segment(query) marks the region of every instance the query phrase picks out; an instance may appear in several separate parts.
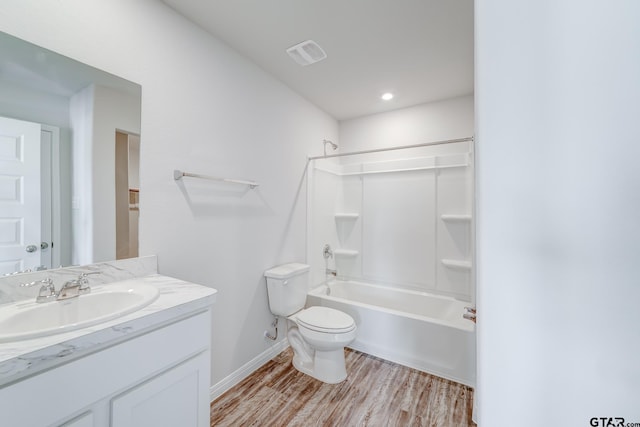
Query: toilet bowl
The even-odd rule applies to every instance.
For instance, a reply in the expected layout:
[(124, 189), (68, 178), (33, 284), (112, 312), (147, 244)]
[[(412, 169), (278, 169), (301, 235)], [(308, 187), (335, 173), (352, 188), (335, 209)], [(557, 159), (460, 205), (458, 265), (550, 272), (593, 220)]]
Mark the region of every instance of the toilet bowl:
[(325, 307), (314, 306), (303, 310), (288, 317), (288, 331), (287, 335), (290, 344), (294, 351), (293, 364), (296, 369), (321, 381), (331, 384), (339, 383), (345, 380), (347, 376), (344, 353), (344, 347), (350, 344), (356, 337), (356, 326), (354, 320), (347, 314), (334, 309)]
[(269, 269), (265, 273), (267, 284), (270, 310), (273, 314), (287, 319), (287, 337), (294, 352), (293, 366), (299, 371), (326, 383), (334, 384), (345, 380), (347, 376), (343, 349), (355, 339), (357, 330), (355, 322), (351, 316), (338, 310), (326, 307), (315, 306), (304, 308), (308, 288), (307, 279), (309, 266), (304, 264), (291, 263)]

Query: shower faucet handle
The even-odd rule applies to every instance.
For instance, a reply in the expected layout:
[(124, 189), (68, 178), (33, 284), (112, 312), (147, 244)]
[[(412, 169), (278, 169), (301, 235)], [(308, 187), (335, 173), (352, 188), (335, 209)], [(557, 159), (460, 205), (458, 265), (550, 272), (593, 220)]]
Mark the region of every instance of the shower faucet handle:
[(325, 244), (324, 248), (323, 249), (323, 256), (326, 261), (329, 258), (333, 258), (333, 252), (329, 244)]

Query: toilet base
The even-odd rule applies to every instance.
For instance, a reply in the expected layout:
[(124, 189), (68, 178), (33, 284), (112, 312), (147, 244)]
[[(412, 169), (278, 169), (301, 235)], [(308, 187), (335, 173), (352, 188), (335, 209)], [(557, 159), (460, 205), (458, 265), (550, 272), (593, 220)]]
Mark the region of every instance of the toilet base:
[(316, 350), (312, 362), (305, 362), (302, 357), (297, 356), (294, 347), (294, 355), (292, 363), (297, 370), (318, 380), (330, 384), (336, 384), (345, 380), (347, 376), (344, 353), (344, 349), (328, 351), (322, 351)]
[(305, 341), (295, 325), (289, 324), (289, 329), (287, 335), (288, 340), (293, 350), (294, 354), (292, 365), (299, 371), (325, 383), (332, 384), (340, 383), (346, 379), (347, 375), (345, 363), (344, 346), (340, 345), (336, 348), (328, 350), (319, 350), (314, 348)]

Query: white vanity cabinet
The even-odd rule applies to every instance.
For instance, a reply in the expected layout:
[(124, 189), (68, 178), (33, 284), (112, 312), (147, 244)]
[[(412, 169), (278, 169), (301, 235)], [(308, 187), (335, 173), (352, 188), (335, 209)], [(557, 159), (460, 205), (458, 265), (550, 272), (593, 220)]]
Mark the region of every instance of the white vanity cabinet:
[(157, 325), (123, 341), (105, 344), (92, 353), (0, 388), (0, 425), (15, 427), (61, 426), (70, 427), (202, 427), (209, 426), (210, 337), (211, 313), (210, 308)]

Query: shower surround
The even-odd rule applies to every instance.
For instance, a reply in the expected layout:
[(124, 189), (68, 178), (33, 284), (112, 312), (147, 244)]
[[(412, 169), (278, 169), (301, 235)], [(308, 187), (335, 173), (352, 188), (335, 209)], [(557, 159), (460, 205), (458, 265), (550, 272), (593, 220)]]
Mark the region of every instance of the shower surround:
[[(312, 266), (311, 290), (307, 301), (337, 308), (353, 315), (360, 330), (369, 331), (358, 336), (352, 347), (368, 353), (473, 386), (475, 382), (475, 323), (463, 318), (464, 306), (474, 306), (473, 252), (473, 140), (468, 138), (454, 142), (393, 150), (379, 150), (369, 153), (311, 160), (309, 169), (308, 242), (307, 260)], [(451, 308), (445, 319), (429, 310), (429, 301), (448, 301)], [(340, 297), (327, 292), (327, 284), (341, 290)], [(327, 243), (332, 249), (332, 257), (325, 259), (323, 249)], [(446, 365), (452, 360), (459, 360), (459, 370)], [(326, 271), (335, 271), (336, 278), (327, 276)]]

